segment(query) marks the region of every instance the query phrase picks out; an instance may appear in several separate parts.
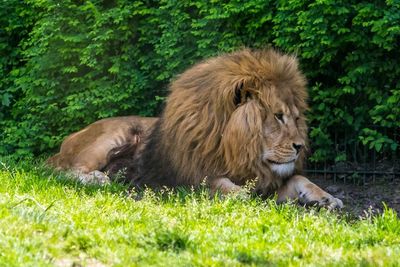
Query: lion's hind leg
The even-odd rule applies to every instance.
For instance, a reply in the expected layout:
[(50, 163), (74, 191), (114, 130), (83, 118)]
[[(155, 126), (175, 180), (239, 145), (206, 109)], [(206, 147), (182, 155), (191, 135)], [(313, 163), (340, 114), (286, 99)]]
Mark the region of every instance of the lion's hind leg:
[(131, 116), (104, 119), (93, 123), (81, 130), (72, 134), (65, 139), (61, 145), (60, 152), (48, 159), (47, 164), (59, 170), (67, 171), (75, 179), (85, 183), (91, 183), (104, 184), (110, 181), (109, 173), (113, 171), (119, 172), (119, 169), (124, 169), (127, 165), (131, 163), (139, 145), (143, 144), (144, 133), (148, 134), (157, 120), (156, 118), (151, 118)]
[(108, 139), (99, 139), (91, 146), (84, 151), (82, 151), (76, 161), (76, 163), (72, 169), (73, 173), (78, 179), (80, 181), (85, 184), (99, 184), (101, 185), (110, 183), (112, 177), (123, 167), (119, 166), (117, 170), (117, 164), (112, 164), (122, 157), (128, 157), (132, 158), (140, 140), (139, 136), (134, 135), (127, 140), (118, 144)]
[(59, 153), (46, 160), (46, 165), (53, 167), (59, 171), (65, 170), (68, 176), (73, 177), (71, 178), (76, 179), (84, 184), (106, 184), (110, 182), (109, 177), (104, 173), (98, 170), (93, 170), (88, 166), (84, 165), (76, 166), (64, 166), (60, 163), (61, 159), (61, 154)]

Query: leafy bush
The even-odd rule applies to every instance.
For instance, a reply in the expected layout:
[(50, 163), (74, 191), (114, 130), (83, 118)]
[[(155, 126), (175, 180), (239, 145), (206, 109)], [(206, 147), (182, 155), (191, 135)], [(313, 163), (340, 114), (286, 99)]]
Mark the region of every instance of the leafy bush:
[[(3, 137), (2, 134), (4, 130), (4, 121), (12, 119), (12, 105), (23, 93), (17, 88), (12, 86), (18, 72), (18, 68), (24, 65), (22, 54), (23, 49), (25, 48), (20, 45), (21, 40), (27, 37), (33, 25), (33, 9), (27, 7), (27, 5), (20, 1), (16, 0), (11, 0), (7, 1), (3, 1), (0, 10), (0, 141)], [(7, 152), (7, 147), (0, 142), (0, 154), (3, 154)]]
[(255, 47), (273, 46), (286, 52), (296, 53), (309, 80), (311, 110), (309, 114), (310, 134), (314, 153), (311, 159), (318, 161), (334, 157), (335, 143), (347, 133), (352, 133), (347, 141), (354, 145), (363, 144), (378, 151), (397, 150), (398, 142), (393, 135), (400, 125), (400, 68), (397, 61), (400, 56), (400, 4), (397, 0), (377, 1), (337, 1), (329, 0), (314, 2), (297, 0), (283, 1), (253, 0), (244, 2), (235, 0), (227, 1), (130, 1), (126, 0), (100, 1), (10, 0), (2, 10), (0, 46), (2, 52), (0, 94), (0, 131), (2, 143), (0, 154), (13, 153), (17, 156), (39, 154), (55, 148), (66, 135), (99, 118), (128, 114), (157, 115), (166, 93), (169, 81), (186, 68), (201, 59), (244, 46)]

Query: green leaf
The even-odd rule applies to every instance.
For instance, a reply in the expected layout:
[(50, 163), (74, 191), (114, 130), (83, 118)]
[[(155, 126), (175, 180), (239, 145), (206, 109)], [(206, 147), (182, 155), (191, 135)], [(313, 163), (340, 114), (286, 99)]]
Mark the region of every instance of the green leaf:
[(11, 95), (7, 93), (6, 93), (2, 95), (2, 100), (1, 102), (3, 106), (8, 107), (10, 104)]
[(377, 152), (381, 151), (383, 144), (381, 143), (375, 143), (375, 149)]

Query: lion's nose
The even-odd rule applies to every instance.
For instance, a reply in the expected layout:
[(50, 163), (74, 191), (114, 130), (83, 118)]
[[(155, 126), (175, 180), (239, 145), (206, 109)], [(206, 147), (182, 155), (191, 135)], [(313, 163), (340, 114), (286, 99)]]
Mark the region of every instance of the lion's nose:
[(292, 145), (295, 150), (296, 150), (296, 154), (298, 154), (299, 153), (301, 148), (302, 148), (302, 146), (304, 145), (300, 144), (293, 143)]

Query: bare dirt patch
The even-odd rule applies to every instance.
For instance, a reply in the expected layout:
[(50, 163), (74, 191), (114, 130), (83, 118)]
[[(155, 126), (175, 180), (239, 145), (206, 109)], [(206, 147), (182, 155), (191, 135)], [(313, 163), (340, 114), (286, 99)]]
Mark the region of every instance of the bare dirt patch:
[(336, 197), (342, 199), (345, 206), (343, 211), (359, 217), (364, 217), (368, 214), (373, 214), (380, 213), (384, 210), (384, 205), (395, 210), (400, 215), (400, 176), (392, 180), (383, 178), (376, 179), (375, 181), (365, 182), (364, 184), (360, 185), (350, 182), (345, 183), (337, 180), (336, 184), (333, 179), (321, 177), (314, 177), (310, 179), (322, 188)]

